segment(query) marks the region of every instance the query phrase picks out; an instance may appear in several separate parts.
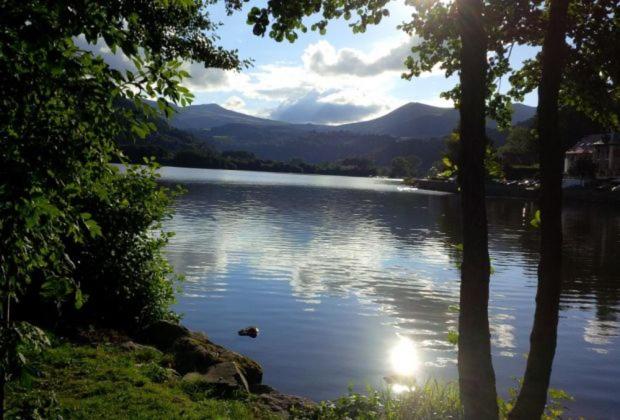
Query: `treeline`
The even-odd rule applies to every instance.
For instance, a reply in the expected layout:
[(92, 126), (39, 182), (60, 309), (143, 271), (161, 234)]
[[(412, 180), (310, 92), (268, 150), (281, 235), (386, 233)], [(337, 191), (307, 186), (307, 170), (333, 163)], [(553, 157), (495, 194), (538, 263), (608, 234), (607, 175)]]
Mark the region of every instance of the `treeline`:
[(142, 162), (144, 158), (153, 157), (162, 165), (167, 166), (213, 169), (220, 169), (277, 172), (284, 173), (315, 174), (353, 176), (359, 176), (364, 177), (381, 175), (386, 173), (385, 168), (378, 168), (371, 160), (364, 158), (349, 158), (334, 162), (315, 164), (306, 163), (300, 159), (294, 159), (284, 162), (258, 158), (252, 153), (244, 151), (226, 151), (219, 153), (206, 148), (195, 147), (176, 151), (165, 150), (159, 146), (142, 145), (122, 145), (122, 150), (131, 162), (136, 163)]

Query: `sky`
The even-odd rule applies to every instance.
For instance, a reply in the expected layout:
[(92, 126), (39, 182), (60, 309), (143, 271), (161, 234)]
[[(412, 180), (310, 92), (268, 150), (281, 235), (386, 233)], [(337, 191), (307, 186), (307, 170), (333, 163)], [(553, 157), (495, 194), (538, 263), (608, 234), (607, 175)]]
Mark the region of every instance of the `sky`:
[[(442, 99), (439, 94), (452, 88), (456, 82), (456, 76), (446, 79), (441, 70), (426, 73), (411, 81), (402, 79), (401, 75), (405, 69), (403, 63), (416, 39), (397, 29), (397, 25), (408, 19), (413, 9), (401, 0), (391, 1), (391, 14), (378, 25), (369, 27), (364, 34), (353, 34), (345, 20), (331, 21), (325, 35), (310, 31), (301, 34), (293, 44), (286, 41), (279, 43), (268, 37), (258, 37), (252, 34), (252, 27), (246, 24), (246, 15), (251, 5), (228, 17), (221, 2), (208, 9), (214, 21), (223, 22), (217, 32), (223, 47), (238, 50), (240, 58), (253, 60), (252, 66), (240, 72), (206, 69), (200, 63), (186, 64), (192, 78), (184, 82), (195, 95), (194, 104), (216, 103), (228, 109), (256, 116), (298, 123), (337, 124), (371, 119), (385, 114), (409, 102), (419, 102), (436, 106), (451, 107), (452, 103)], [(526, 47), (514, 47), (511, 61), (516, 63), (534, 55), (536, 51)], [(535, 94), (529, 94), (524, 103), (535, 106), (537, 98)], [(502, 81), (503, 91), (508, 87), (507, 81)]]

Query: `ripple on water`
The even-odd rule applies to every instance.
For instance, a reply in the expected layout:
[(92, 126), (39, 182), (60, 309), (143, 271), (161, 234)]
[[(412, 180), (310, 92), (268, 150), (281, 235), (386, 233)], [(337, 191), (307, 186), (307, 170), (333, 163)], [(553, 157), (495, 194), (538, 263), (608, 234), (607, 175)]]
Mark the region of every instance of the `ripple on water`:
[[(165, 169), (163, 179), (185, 183), (188, 192), (176, 202), (176, 214), (165, 228), (177, 232), (166, 251), (171, 263), (188, 277), (176, 308), (185, 313), (184, 323), (193, 328), (204, 329), (215, 340), (257, 359), (265, 366), (265, 381), (287, 392), (303, 394), (316, 399), (332, 398), (346, 391), (347, 383), (382, 385), (382, 378), (390, 372), (389, 353), (398, 336), (413, 341), (420, 357), (420, 374), (455, 379), (456, 348), (447, 341), (448, 330), (456, 328), (459, 286), (460, 238), (459, 203), (454, 197), (397, 190), (397, 184), (357, 178), (300, 176), (220, 171)], [(565, 275), (557, 353), (551, 385), (566, 390), (576, 398), (572, 414), (603, 418), (620, 409), (620, 384), (619, 317), (620, 285), (616, 277), (620, 267), (620, 214), (600, 206), (568, 206), (564, 214)], [(490, 199), (488, 209), (492, 268), (490, 312), (494, 360), (500, 391), (514, 385), (512, 377), (522, 376), (533, 314), (538, 256), (538, 231), (528, 225), (534, 208), (525, 200)], [(236, 330), (247, 325), (259, 325), (262, 334), (254, 341), (237, 337)]]

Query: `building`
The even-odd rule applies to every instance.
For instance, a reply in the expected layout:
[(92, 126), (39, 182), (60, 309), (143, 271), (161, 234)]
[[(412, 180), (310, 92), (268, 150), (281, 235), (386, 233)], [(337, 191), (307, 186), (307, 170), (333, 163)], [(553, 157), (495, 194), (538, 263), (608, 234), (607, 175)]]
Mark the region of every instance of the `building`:
[(593, 162), (595, 169), (595, 174), (597, 178), (620, 178), (620, 133), (612, 133), (608, 134), (597, 134), (586, 136), (580, 140), (570, 149), (565, 153), (564, 170), (565, 174), (569, 173), (571, 169), (579, 159), (589, 159)]

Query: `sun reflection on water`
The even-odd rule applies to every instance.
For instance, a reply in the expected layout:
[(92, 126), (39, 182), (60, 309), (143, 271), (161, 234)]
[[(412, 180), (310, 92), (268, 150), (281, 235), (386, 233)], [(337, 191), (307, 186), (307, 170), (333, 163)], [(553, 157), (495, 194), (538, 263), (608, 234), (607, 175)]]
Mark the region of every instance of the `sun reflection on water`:
[(399, 337), (398, 342), (389, 350), (389, 359), (392, 370), (392, 375), (385, 377), (386, 382), (392, 391), (398, 394), (404, 392), (413, 391), (415, 388), (415, 375), (418, 371), (421, 365), (418, 352), (414, 342), (406, 337)]
[(399, 341), (390, 351), (390, 362), (394, 373), (401, 377), (412, 377), (418, 370), (420, 365), (420, 361), (416, 346), (412, 340), (403, 337), (399, 337)]

